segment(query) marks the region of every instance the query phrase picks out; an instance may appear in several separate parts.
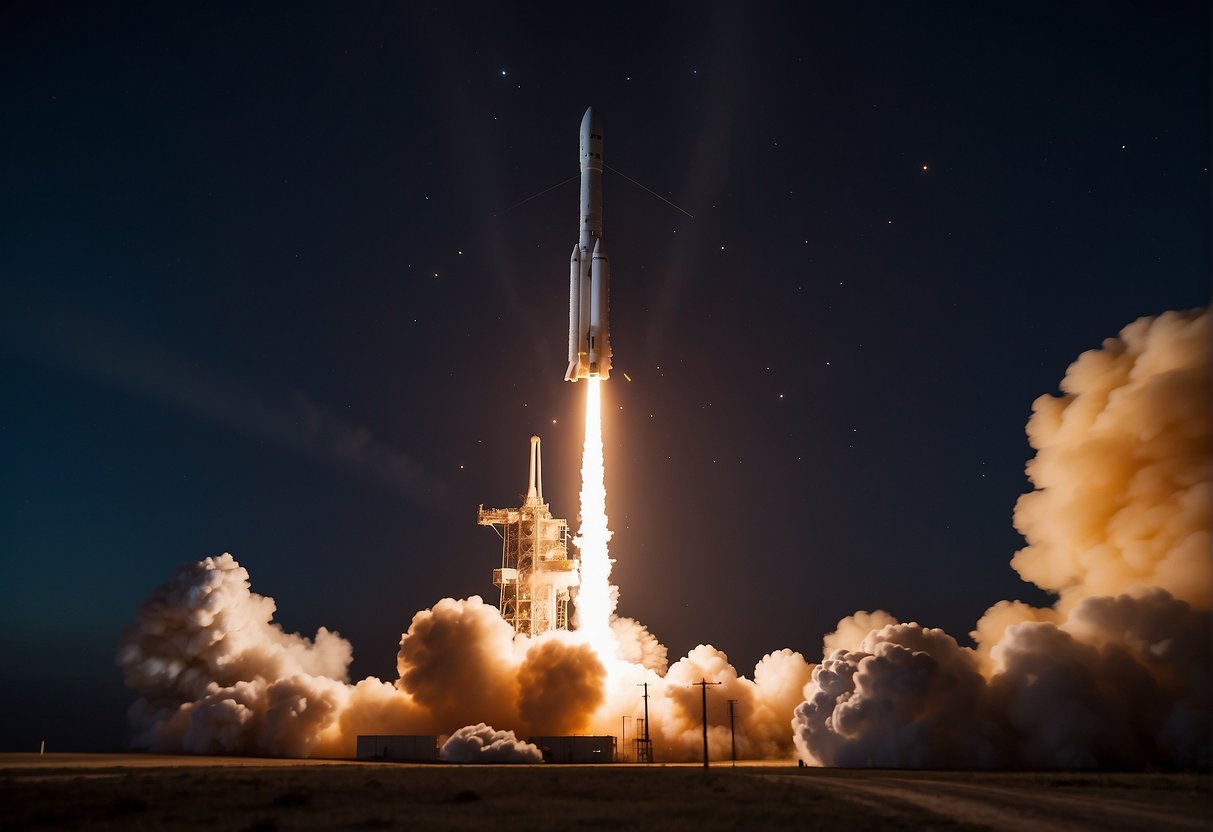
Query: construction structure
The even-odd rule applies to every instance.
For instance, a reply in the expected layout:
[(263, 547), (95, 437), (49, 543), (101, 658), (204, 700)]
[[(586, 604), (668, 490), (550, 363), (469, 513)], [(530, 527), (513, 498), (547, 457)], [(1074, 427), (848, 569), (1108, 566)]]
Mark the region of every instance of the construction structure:
[(530, 460), (528, 489), (522, 507), (509, 509), (486, 509), (481, 505), (478, 511), (478, 524), (494, 527), (502, 541), (501, 566), (493, 571), (493, 584), (500, 589), (499, 609), (503, 618), (520, 634), (536, 636), (550, 630), (568, 630), (570, 590), (579, 583), (579, 561), (569, 557), (568, 520), (552, 517), (549, 506), (543, 499), (541, 444), (540, 436), (530, 438)]

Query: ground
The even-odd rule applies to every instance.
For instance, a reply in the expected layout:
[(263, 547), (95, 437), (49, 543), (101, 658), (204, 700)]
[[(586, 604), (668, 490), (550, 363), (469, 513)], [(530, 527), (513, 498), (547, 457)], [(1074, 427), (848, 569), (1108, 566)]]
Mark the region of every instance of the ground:
[(531, 830), (588, 828), (686, 830), (723, 829), (990, 829), (1023, 830), (1210, 829), (1210, 778), (1208, 774), (1006, 773), (865, 771), (797, 768), (793, 765), (715, 765), (707, 775), (697, 766), (418, 766), (330, 761), (299, 761), (135, 755), (46, 755), (0, 754), (0, 829), (117, 829), (298, 830), (321, 829)]

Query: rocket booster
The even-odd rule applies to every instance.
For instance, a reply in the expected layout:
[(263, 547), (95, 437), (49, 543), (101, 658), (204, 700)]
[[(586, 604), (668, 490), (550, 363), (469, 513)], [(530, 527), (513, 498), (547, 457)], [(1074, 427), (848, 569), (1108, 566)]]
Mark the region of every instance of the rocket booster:
[(570, 259), (569, 365), (564, 379), (574, 382), (581, 378), (608, 378), (611, 367), (611, 349), (609, 339), (609, 263), (602, 237), (602, 205), (603, 139), (600, 118), (591, 106), (585, 111), (580, 128), (580, 234)]

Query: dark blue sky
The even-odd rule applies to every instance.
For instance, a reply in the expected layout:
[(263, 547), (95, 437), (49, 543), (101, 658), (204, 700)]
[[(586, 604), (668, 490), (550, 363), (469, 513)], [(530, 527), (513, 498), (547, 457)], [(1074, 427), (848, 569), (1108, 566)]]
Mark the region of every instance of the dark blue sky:
[(642, 619), (677, 657), (702, 641), (721, 647), (745, 673), (764, 652), (790, 646), (816, 659), (822, 635), (853, 610), (878, 608), (964, 636), (985, 608), (1003, 597), (1044, 600), (1007, 565), (1021, 541), (1009, 520), (1031, 451), (1022, 433), (1034, 397), (1054, 390), (1070, 361), (1138, 316), (1209, 302), (1209, 15), (1207, 3), (832, 4), (538, 7), (532, 4), (164, 4), (82, 5), (24, 2), (0, 10), (0, 449), (1, 749), (120, 747), (127, 695), (112, 655), (138, 604), (181, 563), (229, 550), (252, 572), (254, 590), (275, 597), (287, 629), (335, 628), (355, 643), (354, 674), (394, 678), (396, 643), (414, 613), (444, 596), (493, 595), (497, 537), (474, 524), (477, 504), (510, 505), (525, 488), (527, 436), (545, 437), (546, 491), (557, 515), (575, 517), (583, 388), (564, 383), (568, 253), (578, 233), (575, 184), (507, 208), (576, 173), (577, 127), (586, 105), (602, 109), (607, 162), (693, 213), (691, 220), (614, 174), (605, 178), (605, 237), (612, 259), (614, 377), (606, 388), (608, 495), (622, 613)]

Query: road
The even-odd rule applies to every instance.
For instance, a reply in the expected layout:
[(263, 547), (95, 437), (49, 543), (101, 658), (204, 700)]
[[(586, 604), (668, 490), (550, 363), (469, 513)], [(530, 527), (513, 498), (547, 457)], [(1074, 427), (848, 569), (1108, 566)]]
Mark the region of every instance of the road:
[(1210, 828), (1209, 808), (1187, 802), (1171, 803), (1158, 799), (1158, 792), (1137, 794), (1130, 790), (1122, 792), (1122, 797), (1109, 797), (1104, 789), (1095, 794), (1075, 794), (1063, 788), (1049, 787), (1049, 779), (1025, 780), (1017, 784), (1001, 784), (960, 782), (955, 774), (944, 773), (937, 776), (926, 774), (869, 773), (853, 776), (816, 776), (809, 774), (756, 774), (764, 779), (797, 784), (803, 788), (827, 791), (832, 797), (846, 800), (877, 814), (901, 821), (923, 820), (923, 811), (955, 824), (1007, 832), (1074, 832), (1081, 829), (1114, 832), (1121, 830), (1205, 830)]

